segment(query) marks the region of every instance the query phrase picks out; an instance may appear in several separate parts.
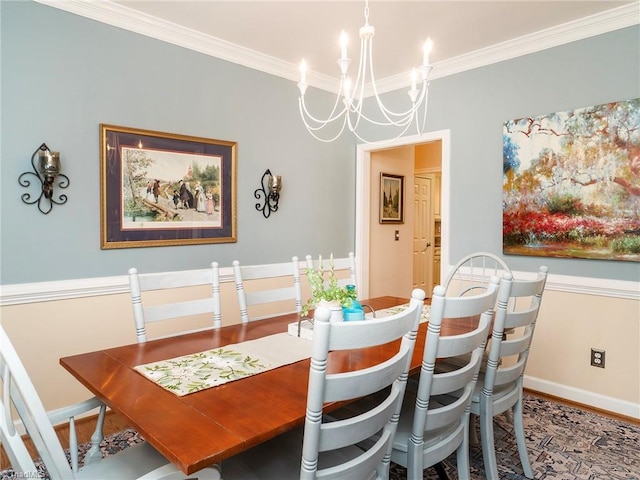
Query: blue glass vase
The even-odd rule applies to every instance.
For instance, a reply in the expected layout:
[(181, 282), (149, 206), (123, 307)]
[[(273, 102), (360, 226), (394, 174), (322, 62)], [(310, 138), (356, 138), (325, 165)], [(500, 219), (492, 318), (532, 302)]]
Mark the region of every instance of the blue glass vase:
[[(345, 321), (360, 320), (364, 320), (365, 317), (363, 308), (357, 299), (353, 298), (352, 302), (350, 307), (343, 307), (344, 322)], [(347, 285), (346, 287), (349, 292), (355, 292), (355, 285)]]

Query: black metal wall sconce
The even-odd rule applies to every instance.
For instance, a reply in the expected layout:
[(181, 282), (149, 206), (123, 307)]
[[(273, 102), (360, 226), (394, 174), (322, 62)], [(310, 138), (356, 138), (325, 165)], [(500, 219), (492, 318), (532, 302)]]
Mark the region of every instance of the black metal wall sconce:
[(269, 217), (271, 213), (278, 210), (279, 194), (282, 187), (282, 180), (281, 176), (273, 176), (268, 168), (263, 175), (261, 181), (261, 188), (255, 190), (254, 195), (256, 199), (260, 199), (264, 196), (264, 203), (256, 203), (255, 208), (262, 213), (265, 218)]
[[(44, 142), (39, 148), (34, 152), (31, 158), (31, 162), (34, 172), (24, 172), (18, 177), (19, 184), (23, 187), (28, 187), (32, 184), (28, 177), (30, 175), (36, 177), (41, 184), (42, 188), (39, 196), (32, 200), (32, 195), (26, 192), (21, 195), (22, 202), (30, 205), (36, 204), (41, 213), (48, 214), (52, 209), (54, 204), (60, 205), (67, 202), (67, 196), (63, 194), (58, 195), (57, 200), (53, 195), (54, 185), (55, 179), (59, 177), (58, 188), (67, 188), (69, 185), (69, 180), (67, 176), (60, 173), (61, 166), (59, 152), (52, 152)], [(35, 162), (36, 154), (38, 158), (37, 166)]]

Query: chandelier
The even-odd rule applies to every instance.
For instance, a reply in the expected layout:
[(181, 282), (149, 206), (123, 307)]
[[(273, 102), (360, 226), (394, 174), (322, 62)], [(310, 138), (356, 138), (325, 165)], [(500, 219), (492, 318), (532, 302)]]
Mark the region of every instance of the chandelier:
[[(332, 142), (340, 136), (346, 127), (361, 141), (367, 143), (380, 143), (367, 141), (359, 132), (360, 122), (367, 122), (373, 125), (398, 127), (399, 131), (392, 141), (405, 134), (414, 123), (419, 135), (424, 131), (426, 119), (429, 78), (432, 67), (429, 62), (429, 55), (434, 42), (428, 37), (423, 48), (423, 61), (421, 66), (411, 72), (410, 82), (411, 88), (407, 91), (412, 105), (406, 112), (394, 112), (385, 106), (380, 97), (376, 86), (373, 67), (373, 39), (376, 29), (368, 23), (369, 11), (368, 0), (366, 0), (364, 12), (365, 24), (359, 29), (360, 43), (360, 58), (355, 82), (352, 84), (348, 71), (351, 61), (347, 54), (348, 36), (343, 30), (340, 37), (341, 56), (337, 61), (341, 73), (339, 86), (334, 106), (328, 117), (324, 119), (317, 118), (309, 113), (305, 101), (305, 95), (308, 85), (306, 80), (307, 68), (305, 60), (300, 64), (301, 75), (298, 87), (300, 92), (299, 101), (299, 108), (302, 119), (308, 131), (317, 139), (324, 142)], [(373, 94), (370, 102), (365, 103), (365, 86), (369, 83)], [(327, 127), (333, 128), (332, 133), (323, 138), (320, 133)], [(369, 113), (377, 107), (378, 112), (375, 119)], [(421, 84), (420, 90), (417, 89), (419, 80)]]

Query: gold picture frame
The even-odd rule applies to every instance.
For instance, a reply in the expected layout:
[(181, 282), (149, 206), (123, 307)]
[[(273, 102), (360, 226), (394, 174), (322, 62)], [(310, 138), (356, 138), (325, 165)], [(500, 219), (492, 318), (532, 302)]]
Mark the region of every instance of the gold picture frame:
[(100, 124), (101, 169), (101, 249), (169, 246), (236, 242), (236, 142)]

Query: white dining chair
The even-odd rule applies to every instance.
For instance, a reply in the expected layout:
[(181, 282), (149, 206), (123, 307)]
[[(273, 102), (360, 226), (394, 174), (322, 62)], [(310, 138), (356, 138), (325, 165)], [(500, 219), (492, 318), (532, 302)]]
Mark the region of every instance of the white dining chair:
[(454, 296), (475, 295), (485, 290), (492, 277), (496, 276), (500, 278), (506, 273), (511, 273), (511, 270), (507, 263), (499, 257), (491, 253), (485, 252), (475, 252), (460, 259), (455, 266), (451, 269), (442, 285), (444, 286), (447, 296)]
[[(443, 284), (447, 296), (455, 296), (476, 295), (486, 290), (489, 283), (492, 277), (502, 278), (506, 274), (512, 275), (512, 271), (506, 262), (499, 257), (491, 253), (485, 252), (475, 252), (466, 256), (459, 260), (449, 273)], [(437, 369), (441, 370), (450, 369), (449, 365), (457, 363), (457, 359), (451, 358), (438, 362)], [(479, 444), (475, 431), (471, 429), (471, 443), (474, 447)], [(482, 371), (486, 364), (487, 356), (487, 351), (481, 368)], [(511, 421), (508, 411), (507, 413), (508, 420)], [(505, 334), (510, 332), (506, 331)]]
[[(400, 415), (400, 420), (391, 454), (391, 461), (406, 467), (408, 479), (423, 479), (423, 469), (438, 464), (452, 453), (457, 452), (458, 479), (470, 479), (468, 431), (470, 402), (476, 383), (498, 293), (499, 281), (495, 276), (489, 283), (486, 291), (474, 296), (458, 297), (446, 297), (444, 287), (438, 286), (434, 289), (431, 305), (429, 322), (418, 386), (407, 390)], [(444, 319), (449, 322), (470, 317), (479, 317), (478, 325), (473, 331), (460, 335), (441, 336), (440, 331)], [(466, 356), (468, 360), (456, 370), (439, 374), (434, 372), (436, 361), (443, 358)]]
[[(404, 394), (425, 294), (422, 290), (415, 289), (408, 309), (393, 316), (361, 322), (330, 322), (330, 311), (322, 306), (314, 311), (314, 327), (305, 426), (261, 444), (224, 462), (222, 472), (224, 480), (279, 479), (387, 479), (389, 474), (389, 456), (397, 424), (399, 410)], [(394, 343), (395, 353), (389, 358), (373, 358), (371, 366), (362, 369), (337, 372), (334, 366), (345, 352), (399, 341)], [(380, 403), (352, 417), (337, 419), (323, 415), (324, 407), (333, 403), (350, 401), (380, 391), (385, 392)], [(355, 445), (378, 432), (379, 440), (365, 449)]]
[[(533, 479), (533, 472), (529, 461), (522, 414), (523, 402), (523, 378), (549, 269), (543, 265), (534, 280), (512, 280), (511, 275), (507, 273), (502, 281), (511, 283), (510, 289), (501, 291), (498, 301), (498, 308), (493, 327), (486, 365), (482, 370), (471, 402), (471, 414), (479, 416), (482, 448), (486, 477), (490, 480), (498, 480), (498, 475), (493, 426), (493, 416), (512, 410), (513, 425), (520, 458), (524, 473), (527, 478)], [(509, 335), (503, 333), (508, 329)]]
[[(254, 265), (242, 266), (238, 260), (232, 262), (238, 302), (242, 324), (265, 316), (249, 316), (249, 307), (285, 301), (289, 301), (289, 306), (276, 314), (295, 312), (300, 313), (302, 309), (302, 300), (299, 261), (295, 255), (290, 263)], [(256, 283), (269, 282), (273, 284), (284, 281), (288, 286), (269, 286), (262, 289), (252, 285), (250, 289), (245, 283), (249, 281)]]
[[(99, 446), (101, 440), (105, 406), (96, 398), (48, 412), (45, 409), (15, 349), (5, 331), (0, 324), (0, 379), (2, 395), (0, 406), (0, 440), (14, 471), (22, 478), (42, 478), (43, 473), (52, 480), (73, 479), (101, 480), (152, 479), (173, 480), (197, 477), (202, 480), (216, 480), (221, 477), (216, 467), (206, 468), (191, 476), (186, 476), (146, 442), (127, 448), (120, 453), (103, 458)], [(98, 412), (96, 429), (91, 439), (92, 445), (80, 467), (75, 421), (75, 417), (93, 410)], [(61, 422), (69, 422), (69, 461), (54, 429)], [(35, 448), (47, 472), (39, 472), (27, 448), (24, 437), (18, 429), (18, 425), (22, 426)]]
[[(172, 320), (184, 322), (187, 317), (193, 317), (199, 315), (209, 315), (212, 322), (203, 327), (187, 329), (174, 329), (170, 336), (198, 331), (213, 328), (220, 328), (221, 322), (220, 284), (218, 263), (213, 261), (208, 269), (140, 274), (136, 268), (130, 268), (128, 272), (130, 289), (136, 333), (137, 343), (146, 342), (148, 338), (147, 329), (147, 323)], [(207, 286), (206, 295), (199, 294), (195, 299), (192, 294), (180, 289), (193, 288)], [(156, 291), (154, 301), (144, 298)], [(170, 301), (174, 298), (179, 298), (175, 301)]]

